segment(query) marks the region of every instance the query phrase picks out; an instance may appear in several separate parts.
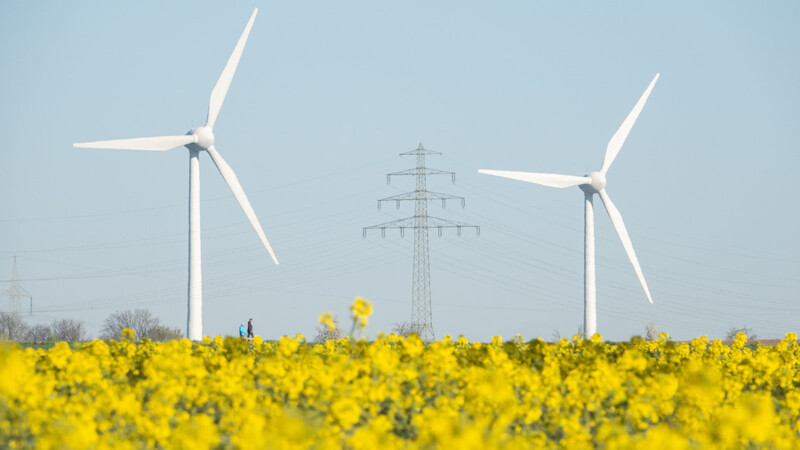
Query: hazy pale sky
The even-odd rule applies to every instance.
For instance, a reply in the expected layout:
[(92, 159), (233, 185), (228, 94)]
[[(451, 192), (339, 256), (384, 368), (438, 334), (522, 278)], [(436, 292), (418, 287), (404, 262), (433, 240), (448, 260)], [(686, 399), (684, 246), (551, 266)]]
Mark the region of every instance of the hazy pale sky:
[(457, 172), (455, 185), (447, 177), (429, 178), (428, 189), (466, 197), (466, 205), (430, 203), (431, 215), (481, 225), (481, 236), (430, 233), (433, 320), (437, 338), (447, 333), (477, 339), (571, 335), (583, 321), (583, 193), (577, 188), (560, 190), (477, 174), (478, 168), (578, 174), (599, 169), (608, 141), (656, 73), (662, 75), (608, 175), (607, 190), (624, 218), (655, 303), (649, 305), (602, 205), (596, 200), (598, 331), (613, 341), (643, 333), (647, 322), (679, 339), (722, 336), (732, 327), (747, 326), (766, 339), (797, 330), (800, 316), (800, 243), (796, 172), (800, 165), (800, 3), (787, 1), (635, 2), (406, 2), (80, 2), (11, 1), (0, 15), (0, 135), (0, 290), (9, 288), (14, 255), (18, 258), (20, 284), (35, 296), (30, 323), (47, 323), (58, 318), (79, 318), (96, 337), (105, 317), (118, 309), (148, 308), (166, 324), (186, 329), (189, 151), (147, 152), (71, 148), (73, 142), (180, 134), (205, 122), (209, 95), (254, 7), (260, 10), (215, 129), (216, 146), (237, 174), (282, 264), (275, 266), (208, 156), (200, 155), (205, 334), (236, 334), (239, 323), (255, 317), (256, 332), (269, 339), (299, 332), (312, 338), (319, 313), (331, 312), (348, 326), (348, 306), (357, 295), (374, 303), (369, 335), (410, 319), (413, 233), (362, 236), (362, 227), (413, 215), (413, 204), (375, 206), (378, 199), (414, 190), (412, 177), (398, 177), (387, 186), (385, 174), (411, 168), (415, 161), (397, 156), (420, 144), (444, 155), (429, 160), (429, 167)]

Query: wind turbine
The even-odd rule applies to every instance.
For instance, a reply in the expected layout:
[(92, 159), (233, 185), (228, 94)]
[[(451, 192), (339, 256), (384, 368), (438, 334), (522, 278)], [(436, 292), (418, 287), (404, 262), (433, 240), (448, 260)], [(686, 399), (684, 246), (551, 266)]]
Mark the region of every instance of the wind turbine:
[(593, 197), (595, 193), (599, 195), (641, 284), (649, 302), (653, 303), (650, 293), (621, 215), (606, 192), (606, 173), (621, 149), (634, 123), (638, 117), (660, 74), (657, 73), (630, 113), (608, 143), (602, 166), (599, 171), (591, 172), (583, 176), (492, 170), (478, 170), (482, 173), (553, 187), (562, 188), (579, 186), (585, 195), (585, 253), (584, 258), (585, 268), (584, 325), (585, 337), (590, 337), (596, 333), (596, 292)]
[(189, 259), (187, 337), (192, 340), (199, 340), (203, 339), (202, 324), (202, 289), (199, 199), (199, 156), (202, 151), (207, 152), (237, 200), (275, 264), (278, 262), (254, 211), (235, 174), (216, 149), (214, 135), (212, 131), (236, 70), (258, 10), (255, 8), (222, 73), (211, 93), (206, 124), (191, 130), (184, 135), (151, 137), (76, 143), (72, 147), (91, 148), (164, 151), (183, 146), (189, 149), (190, 165), (189, 236), (190, 234)]

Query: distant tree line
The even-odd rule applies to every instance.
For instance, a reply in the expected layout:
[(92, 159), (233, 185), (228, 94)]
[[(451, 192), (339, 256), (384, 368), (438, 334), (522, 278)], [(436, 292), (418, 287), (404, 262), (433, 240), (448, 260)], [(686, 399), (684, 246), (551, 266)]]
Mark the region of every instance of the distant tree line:
[(18, 313), (12, 313), (4, 312), (0, 314), (0, 340), (41, 343), (43, 342), (66, 341), (79, 341), (88, 339), (88, 335), (82, 323), (73, 319), (62, 319), (54, 320), (50, 325), (38, 324), (30, 326), (26, 324)]
[(127, 328), (134, 330), (136, 339), (149, 339), (153, 341), (164, 341), (183, 338), (184, 336), (180, 329), (176, 327), (171, 327), (161, 324), (160, 320), (145, 309), (138, 309), (134, 310), (119, 311), (111, 314), (104, 321), (103, 327), (101, 330), (101, 339), (119, 339), (121, 335), (122, 330)]
[[(40, 343), (63, 341), (81, 341), (90, 339), (87, 331), (82, 322), (72, 319), (61, 319), (55, 320), (49, 324), (40, 324), (28, 325), (19, 313), (0, 312), (0, 340), (21, 342)], [(158, 318), (154, 316), (146, 309), (137, 309), (114, 312), (105, 319), (101, 331), (100, 340), (120, 339), (122, 330), (128, 328), (134, 330), (136, 339), (142, 339), (146, 338), (155, 341), (164, 341), (184, 338), (181, 328), (163, 325)]]

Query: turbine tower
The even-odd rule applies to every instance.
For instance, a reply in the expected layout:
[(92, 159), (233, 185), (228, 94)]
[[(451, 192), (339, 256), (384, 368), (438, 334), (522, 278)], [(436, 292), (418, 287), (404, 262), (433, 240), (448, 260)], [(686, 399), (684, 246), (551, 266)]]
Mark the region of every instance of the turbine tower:
[(506, 171), (498, 170), (478, 170), (482, 173), (558, 188), (577, 186), (584, 191), (585, 220), (584, 261), (585, 275), (584, 286), (585, 290), (584, 301), (584, 335), (588, 338), (596, 333), (596, 294), (594, 228), (593, 195), (598, 194), (608, 214), (647, 297), (648, 301), (652, 304), (652, 298), (621, 215), (606, 192), (606, 173), (621, 149), (634, 123), (638, 117), (660, 74), (656, 74), (644, 93), (608, 143), (602, 166), (599, 171), (591, 172), (582, 177), (556, 174)]
[(235, 174), (216, 149), (214, 135), (212, 131), (236, 70), (258, 10), (255, 8), (222, 73), (211, 93), (206, 125), (191, 130), (183, 135), (150, 137), (77, 143), (73, 147), (112, 149), (163, 151), (182, 146), (188, 147), (190, 160), (189, 207), (189, 270), (188, 293), (187, 337), (192, 340), (199, 340), (203, 339), (202, 324), (202, 295), (199, 180), (199, 156), (201, 152), (207, 152), (240, 205), (275, 264), (278, 262), (254, 211)]
[(441, 153), (425, 149), (421, 142), (417, 149), (399, 154), (402, 156), (415, 156), (417, 167), (387, 175), (387, 185), (393, 176), (414, 176), (416, 180), (416, 187), (415, 191), (378, 200), (378, 209), (380, 210), (382, 202), (395, 201), (398, 210), (402, 201), (414, 201), (415, 207), (414, 216), (364, 228), (362, 233), (365, 238), (369, 229), (380, 229), (383, 237), (386, 229), (399, 229), (401, 236), (404, 236), (404, 230), (409, 228), (414, 230), (414, 256), (412, 282), (412, 314), (411, 323), (414, 331), (418, 332), (422, 339), (431, 340), (435, 338), (432, 321), (429, 248), (428, 244), (429, 228), (436, 228), (440, 237), (444, 228), (456, 228), (460, 237), (462, 228), (475, 228), (479, 235), (480, 231), (479, 226), (429, 216), (427, 210), (427, 202), (431, 200), (441, 200), (443, 209), (448, 199), (459, 199), (463, 208), (465, 204), (465, 198), (429, 191), (427, 189), (427, 175), (451, 175), (452, 182), (455, 183), (455, 173), (428, 168), (425, 164), (425, 157), (429, 155), (441, 155)]

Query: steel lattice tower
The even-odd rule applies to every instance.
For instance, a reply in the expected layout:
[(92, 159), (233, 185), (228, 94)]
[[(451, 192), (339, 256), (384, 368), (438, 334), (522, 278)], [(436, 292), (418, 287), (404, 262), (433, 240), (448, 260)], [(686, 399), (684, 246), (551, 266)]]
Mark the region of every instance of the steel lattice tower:
[(412, 315), (411, 322), (413, 329), (419, 333), (421, 338), (432, 341), (435, 337), (432, 321), (429, 248), (428, 242), (429, 228), (436, 228), (440, 237), (444, 228), (456, 228), (459, 236), (462, 228), (475, 228), (478, 235), (480, 234), (479, 226), (447, 220), (428, 215), (427, 202), (431, 200), (441, 200), (443, 209), (448, 199), (459, 199), (463, 208), (466, 200), (462, 197), (427, 191), (427, 175), (450, 175), (455, 184), (455, 173), (428, 168), (425, 164), (425, 156), (430, 155), (441, 155), (441, 153), (428, 150), (420, 143), (416, 150), (399, 154), (402, 156), (416, 156), (416, 167), (408, 170), (387, 174), (387, 184), (391, 182), (391, 176), (414, 175), (416, 180), (416, 187), (415, 191), (378, 200), (378, 210), (384, 201), (395, 201), (398, 209), (402, 201), (414, 201), (415, 207), (414, 216), (364, 228), (363, 233), (365, 238), (369, 229), (380, 229), (383, 237), (386, 229), (399, 229), (402, 237), (406, 228), (414, 229), (414, 254), (412, 284)]
[(416, 152), (416, 179), (414, 229), (414, 258), (412, 282), (412, 324), (420, 324), (422, 338), (434, 339), (432, 320), (430, 282), (430, 270), (427, 219), (428, 221), (426, 192), (425, 157), (424, 149), (421, 142)]
[(21, 303), (20, 298), (28, 297), (30, 304), (30, 313), (32, 316), (32, 297), (30, 293), (18, 284), (18, 273), (16, 257), (14, 255), (13, 260), (12, 280), (11, 281), (12, 285), (3, 293), (9, 297), (9, 312), (13, 314), (20, 314), (21, 310)]

